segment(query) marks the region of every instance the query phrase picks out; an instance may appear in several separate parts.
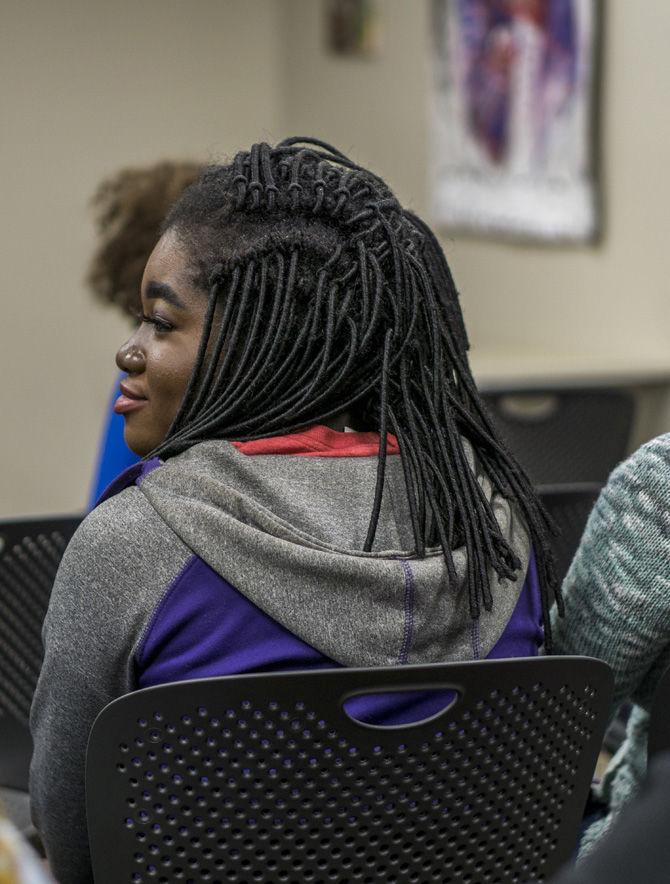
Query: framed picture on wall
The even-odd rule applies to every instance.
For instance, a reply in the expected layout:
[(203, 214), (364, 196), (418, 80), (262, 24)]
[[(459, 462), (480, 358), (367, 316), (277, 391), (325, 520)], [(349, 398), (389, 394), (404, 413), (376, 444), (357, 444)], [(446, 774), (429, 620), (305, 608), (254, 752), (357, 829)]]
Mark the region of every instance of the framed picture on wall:
[(596, 101), (598, 38), (601, 12), (599, 0), (432, 0), (433, 80), (431, 95), (432, 205), (435, 222), (448, 228), (478, 233), (560, 242), (587, 242), (596, 239), (600, 226), (596, 165)]
[(326, 38), (327, 47), (334, 55), (368, 58), (378, 54), (380, 37), (378, 0), (326, 0), (325, 6)]

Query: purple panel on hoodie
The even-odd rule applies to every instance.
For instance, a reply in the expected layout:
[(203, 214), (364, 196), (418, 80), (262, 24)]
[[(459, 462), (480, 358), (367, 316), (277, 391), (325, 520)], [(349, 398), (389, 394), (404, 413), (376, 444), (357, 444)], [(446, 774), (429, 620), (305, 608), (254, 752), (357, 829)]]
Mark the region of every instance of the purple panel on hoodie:
[(534, 554), (531, 550), (526, 580), (513, 614), (499, 640), (488, 654), (486, 659), (499, 659), (536, 656), (544, 641), (544, 635), (538, 573)]
[[(250, 601), (198, 557), (193, 557), (166, 592), (147, 629), (136, 655), (137, 684), (140, 688), (182, 680), (255, 672), (271, 672), (317, 668), (332, 668), (340, 665), (322, 654), (278, 623)], [(528, 575), (512, 617), (501, 637), (488, 656), (494, 658), (536, 655), (543, 639), (538, 581), (534, 559), (532, 555)], [(453, 694), (449, 692), (426, 694), (400, 694), (363, 697), (349, 702), (347, 712), (362, 720), (382, 725), (400, 724), (423, 719), (435, 714), (449, 703)]]

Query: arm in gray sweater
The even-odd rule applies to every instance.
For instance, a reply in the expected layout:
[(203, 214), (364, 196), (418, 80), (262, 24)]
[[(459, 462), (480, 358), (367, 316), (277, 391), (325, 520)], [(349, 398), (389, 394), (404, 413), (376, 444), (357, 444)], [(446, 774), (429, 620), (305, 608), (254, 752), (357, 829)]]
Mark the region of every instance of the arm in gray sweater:
[(608, 768), (600, 788), (601, 795), (612, 811), (607, 819), (594, 824), (586, 834), (583, 845), (587, 852), (617, 812), (637, 791), (645, 774), (648, 712), (658, 680), (670, 662), (670, 433), (650, 441), (613, 471), (588, 521), (582, 541), (564, 583), (565, 617), (560, 619), (553, 611), (555, 652), (561, 654), (581, 654), (602, 659), (613, 668), (615, 679), (613, 714), (622, 701), (631, 700), (636, 704), (630, 721), (626, 740)]
[(615, 671), (614, 708), (629, 698), (648, 709), (658, 679), (666, 664), (670, 639), (670, 433), (645, 445), (613, 472), (588, 521), (582, 541), (566, 578), (563, 589), (566, 609), (564, 618), (553, 617), (556, 652), (563, 654), (584, 654), (605, 660)]

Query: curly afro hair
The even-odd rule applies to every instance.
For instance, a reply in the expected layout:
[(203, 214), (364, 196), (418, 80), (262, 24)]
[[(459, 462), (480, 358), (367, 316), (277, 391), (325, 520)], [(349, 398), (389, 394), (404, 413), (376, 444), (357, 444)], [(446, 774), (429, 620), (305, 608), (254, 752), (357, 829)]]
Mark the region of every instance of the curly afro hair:
[(95, 224), (100, 241), (88, 267), (86, 282), (97, 297), (106, 302), (117, 305), (125, 315), (136, 317), (140, 307), (140, 287), (144, 268), (149, 256), (160, 236), (162, 223), (167, 213), (185, 189), (198, 178), (203, 168), (202, 164), (189, 161), (162, 161), (151, 166), (123, 169), (101, 182), (91, 200)]

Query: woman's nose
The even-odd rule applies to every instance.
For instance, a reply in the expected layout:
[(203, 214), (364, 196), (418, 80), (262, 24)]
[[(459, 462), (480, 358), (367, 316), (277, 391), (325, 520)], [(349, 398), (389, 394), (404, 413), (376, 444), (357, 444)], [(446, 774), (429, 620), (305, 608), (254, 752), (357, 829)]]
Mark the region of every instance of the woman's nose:
[(142, 349), (135, 340), (134, 335), (120, 347), (116, 355), (116, 363), (118, 368), (128, 374), (134, 374), (141, 373), (145, 367), (145, 356)]

